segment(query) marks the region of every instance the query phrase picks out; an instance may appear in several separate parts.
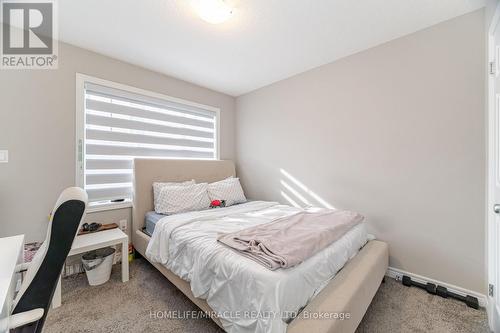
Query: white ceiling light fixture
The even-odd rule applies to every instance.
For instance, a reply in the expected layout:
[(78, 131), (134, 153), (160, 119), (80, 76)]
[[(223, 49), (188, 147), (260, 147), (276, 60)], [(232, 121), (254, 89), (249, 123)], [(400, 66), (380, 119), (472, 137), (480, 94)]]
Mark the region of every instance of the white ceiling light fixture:
[(205, 21), (212, 24), (218, 24), (222, 23), (226, 21), (230, 18), (233, 13), (233, 8), (229, 5), (227, 1), (223, 0), (193, 0), (192, 3), (193, 6), (196, 10), (199, 16)]
[[(234, 96), (238, 96), (297, 74), (450, 19), (483, 8), (486, 0), (378, 0), (364, 1), (342, 0), (226, 0), (234, 10), (229, 20), (221, 24), (209, 24), (201, 19), (191, 0), (161, 0), (149, 1), (127, 0), (87, 0), (83, 1), (58, 1), (59, 36), (61, 41), (167, 75)], [(472, 16), (466, 20), (479, 19)], [(133, 17), (135, 24), (130, 24)]]

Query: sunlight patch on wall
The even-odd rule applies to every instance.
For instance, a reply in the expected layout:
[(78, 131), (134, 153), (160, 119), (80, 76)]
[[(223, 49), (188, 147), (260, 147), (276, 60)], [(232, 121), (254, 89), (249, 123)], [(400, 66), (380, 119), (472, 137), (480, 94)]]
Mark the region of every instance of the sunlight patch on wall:
[(312, 205), (309, 201), (296, 190), (289, 185), (289, 184), (282, 180), (280, 182), (282, 186), (290, 192), (297, 198), (305, 205), (308, 206)]
[(303, 207), (297, 203), (297, 202), (290, 198), (290, 196), (288, 196), (285, 192), (281, 191), (281, 196), (286, 199), (288, 203), (295, 207)]
[[(302, 207), (305, 206), (314, 206), (318, 205), (325, 208), (334, 209), (334, 207), (326, 201), (289, 173), (283, 169), (280, 169), (280, 172), (284, 178), (284, 179), (280, 181), (282, 187), (294, 195), (295, 199), (297, 199), (303, 203)], [(281, 195), (294, 206), (297, 206), (297, 202), (288, 195), (283, 191), (281, 191)]]

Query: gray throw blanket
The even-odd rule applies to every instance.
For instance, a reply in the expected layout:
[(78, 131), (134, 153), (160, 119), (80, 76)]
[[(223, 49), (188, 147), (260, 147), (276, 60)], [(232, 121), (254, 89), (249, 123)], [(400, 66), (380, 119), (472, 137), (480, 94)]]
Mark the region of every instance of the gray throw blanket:
[(365, 218), (361, 215), (352, 211), (329, 210), (318, 212), (302, 212), (289, 216), (284, 217), (268, 223), (248, 228), (240, 231), (219, 236), (219, 241), (271, 270), (279, 268), (289, 268), (299, 264), (336, 241)]

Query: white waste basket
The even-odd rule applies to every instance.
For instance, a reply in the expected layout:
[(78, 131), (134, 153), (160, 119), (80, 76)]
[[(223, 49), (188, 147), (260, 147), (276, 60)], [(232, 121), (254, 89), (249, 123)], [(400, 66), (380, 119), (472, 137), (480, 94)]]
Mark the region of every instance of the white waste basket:
[(103, 284), (109, 280), (112, 268), (113, 260), (115, 249), (110, 247), (96, 250), (87, 253), (82, 256), (82, 260), (83, 266), (85, 270), (88, 281), (91, 286), (95, 286)]

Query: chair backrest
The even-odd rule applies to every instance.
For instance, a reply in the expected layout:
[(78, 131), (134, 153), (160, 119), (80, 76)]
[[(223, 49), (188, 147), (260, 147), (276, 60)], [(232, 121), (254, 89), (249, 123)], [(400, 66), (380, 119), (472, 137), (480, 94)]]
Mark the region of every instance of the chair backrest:
[(21, 288), (14, 301), (13, 314), (31, 310), (37, 308), (41, 308), (45, 309), (43, 318), (36, 324), (41, 328), (35, 331), (40, 331), (49, 307), (65, 261), (70, 250), (80, 224), (85, 215), (88, 199), (87, 194), (83, 189), (76, 187), (71, 187), (64, 190), (59, 197), (53, 210), (49, 221), (47, 233), (45, 240), (42, 245), (33, 258), (25, 275)]

